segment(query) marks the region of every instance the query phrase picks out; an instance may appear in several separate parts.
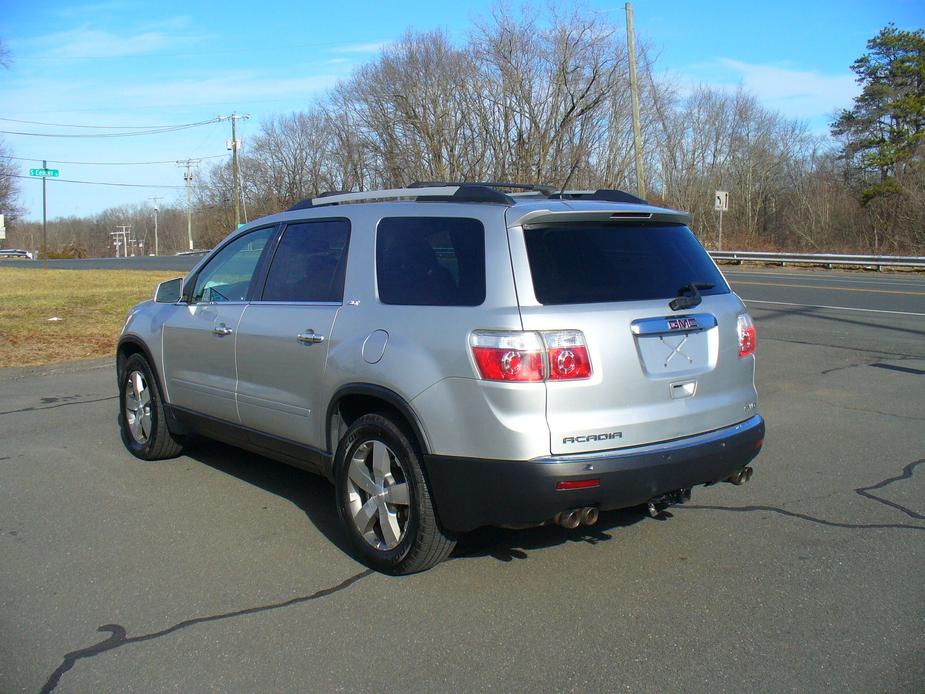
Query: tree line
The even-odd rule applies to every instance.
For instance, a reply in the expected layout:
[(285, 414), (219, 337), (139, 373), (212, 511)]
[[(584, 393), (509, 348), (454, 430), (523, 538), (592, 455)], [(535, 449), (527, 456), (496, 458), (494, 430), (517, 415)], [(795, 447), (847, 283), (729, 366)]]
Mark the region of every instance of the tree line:
[[(262, 122), (241, 156), (242, 197), (249, 219), (276, 212), (323, 191), (400, 187), (414, 181), (510, 181), (551, 184), (572, 189), (615, 188), (636, 191), (627, 52), (622, 30), (602, 15), (554, 10), (514, 14), (501, 10), (474, 25), (466, 41), (456, 45), (444, 31), (409, 32), (336, 86), (325, 98), (297, 112), (277, 115)], [(868, 51), (852, 65), (863, 93), (833, 121), (831, 138), (764, 106), (749, 92), (708, 87), (682, 88), (656, 72), (651, 47), (642, 47), (639, 58), (645, 186), (650, 201), (691, 211), (693, 228), (708, 248), (717, 245), (718, 218), (713, 210), (713, 190), (730, 190), (731, 206), (723, 221), (725, 248), (922, 254), (925, 244), (925, 42), (922, 30), (903, 32), (890, 25), (868, 42)], [(233, 228), (231, 162), (224, 161), (203, 171), (195, 189), (194, 234), (197, 247), (210, 247)], [(55, 220), (51, 226), (56, 250), (70, 244), (94, 255), (112, 253), (108, 235), (112, 223), (152, 226), (151, 209), (110, 209), (94, 217)], [(162, 210), (163, 251), (186, 249), (185, 200)], [(34, 232), (34, 224), (20, 224), (17, 233)]]

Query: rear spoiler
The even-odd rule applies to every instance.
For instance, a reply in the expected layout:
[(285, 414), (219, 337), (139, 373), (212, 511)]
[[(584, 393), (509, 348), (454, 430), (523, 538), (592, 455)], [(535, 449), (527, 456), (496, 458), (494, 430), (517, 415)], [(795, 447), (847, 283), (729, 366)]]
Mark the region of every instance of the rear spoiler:
[(646, 207), (638, 210), (626, 209), (617, 210), (611, 209), (555, 211), (549, 210), (535, 210), (528, 212), (514, 221), (508, 226), (518, 226), (529, 227), (565, 224), (588, 223), (621, 224), (637, 222), (680, 224), (686, 225), (690, 223), (690, 213), (661, 208)]

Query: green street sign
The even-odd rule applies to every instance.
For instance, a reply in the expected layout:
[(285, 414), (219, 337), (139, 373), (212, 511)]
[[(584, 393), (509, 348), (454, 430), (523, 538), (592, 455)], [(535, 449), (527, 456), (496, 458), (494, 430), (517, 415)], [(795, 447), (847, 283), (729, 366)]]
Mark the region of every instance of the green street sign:
[(35, 168), (29, 170), (30, 176), (45, 177), (59, 177), (59, 169), (51, 169)]

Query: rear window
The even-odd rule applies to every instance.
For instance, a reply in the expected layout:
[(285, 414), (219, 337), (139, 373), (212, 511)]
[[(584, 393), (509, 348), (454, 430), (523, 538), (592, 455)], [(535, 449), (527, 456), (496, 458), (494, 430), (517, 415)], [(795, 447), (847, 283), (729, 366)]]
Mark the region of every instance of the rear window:
[(536, 299), (543, 305), (552, 305), (669, 299), (678, 295), (679, 290), (693, 282), (714, 284), (713, 289), (700, 289), (701, 294), (708, 295), (729, 293), (728, 286), (706, 252), (686, 226), (676, 225), (621, 225), (599, 226), (573, 225), (569, 226), (529, 229), (524, 232)]
[(475, 306), (485, 301), (485, 255), (484, 228), (479, 220), (464, 218), (410, 217), (383, 218), (378, 225), (376, 248), (376, 267), (379, 298), (384, 304), (446, 306)]

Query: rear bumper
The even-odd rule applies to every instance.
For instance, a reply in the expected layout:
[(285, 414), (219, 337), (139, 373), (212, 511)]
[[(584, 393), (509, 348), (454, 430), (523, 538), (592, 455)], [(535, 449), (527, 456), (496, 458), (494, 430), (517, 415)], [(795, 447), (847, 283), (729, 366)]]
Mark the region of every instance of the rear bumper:
[[(667, 492), (723, 480), (749, 463), (759, 453), (765, 431), (764, 419), (756, 415), (741, 423), (710, 432), (650, 445), (596, 453), (555, 456), (523, 461), (503, 461), (435, 456), (426, 456), (425, 464), (437, 512), (444, 527), (456, 531), (467, 531), (481, 526), (539, 522), (548, 520), (561, 511), (584, 506), (598, 506), (602, 511), (638, 505)], [(599, 479), (600, 486), (584, 489), (556, 490), (557, 481)]]

